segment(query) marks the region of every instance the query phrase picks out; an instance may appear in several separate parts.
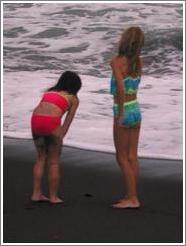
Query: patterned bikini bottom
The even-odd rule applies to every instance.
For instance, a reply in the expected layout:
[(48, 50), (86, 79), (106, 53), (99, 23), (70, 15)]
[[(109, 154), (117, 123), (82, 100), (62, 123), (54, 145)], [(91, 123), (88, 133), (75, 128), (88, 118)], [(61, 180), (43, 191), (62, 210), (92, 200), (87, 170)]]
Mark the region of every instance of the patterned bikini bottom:
[[(124, 116), (122, 122), (122, 124), (126, 127), (135, 127), (141, 123), (142, 118), (140, 108), (140, 106), (137, 100), (133, 100), (131, 101), (125, 102), (123, 106), (124, 108)], [(119, 106), (118, 104), (114, 104), (113, 109), (113, 113), (114, 117), (117, 117), (119, 114)]]

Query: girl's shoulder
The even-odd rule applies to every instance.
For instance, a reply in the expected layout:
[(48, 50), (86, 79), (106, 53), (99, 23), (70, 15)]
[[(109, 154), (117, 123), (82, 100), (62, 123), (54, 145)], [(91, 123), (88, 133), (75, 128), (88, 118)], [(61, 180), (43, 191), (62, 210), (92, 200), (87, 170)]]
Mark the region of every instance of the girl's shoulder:
[(78, 104), (79, 103), (79, 99), (77, 98), (78, 97), (65, 91), (61, 91), (60, 94), (62, 96), (66, 98), (71, 106), (74, 104)]
[(69, 92), (63, 91), (59, 91), (58, 93), (62, 96), (71, 97), (71, 94), (67, 93)]
[(73, 95), (72, 100), (72, 104), (77, 105), (79, 105), (79, 98), (77, 96)]
[(72, 96), (70, 101), (70, 105), (69, 109), (77, 109), (79, 105), (79, 100), (77, 96), (73, 95)]

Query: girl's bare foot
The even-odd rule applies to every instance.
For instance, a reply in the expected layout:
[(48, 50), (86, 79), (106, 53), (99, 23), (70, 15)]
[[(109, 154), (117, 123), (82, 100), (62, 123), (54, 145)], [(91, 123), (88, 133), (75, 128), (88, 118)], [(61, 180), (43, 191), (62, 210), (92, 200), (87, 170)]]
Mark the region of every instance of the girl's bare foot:
[(119, 199), (117, 203), (123, 202), (123, 201), (128, 199), (128, 197), (126, 196), (123, 198)]
[(38, 202), (46, 202), (50, 200), (45, 196), (43, 194), (39, 194), (41, 195), (35, 196), (33, 195), (31, 199), (31, 201)]
[(127, 199), (123, 199), (121, 200), (117, 203), (112, 205), (113, 208), (124, 208), (122, 209), (127, 208), (139, 208), (140, 206), (140, 202), (137, 200)]
[(50, 203), (53, 204), (61, 204), (65, 202), (61, 199), (57, 197), (53, 197), (55, 198), (50, 198)]

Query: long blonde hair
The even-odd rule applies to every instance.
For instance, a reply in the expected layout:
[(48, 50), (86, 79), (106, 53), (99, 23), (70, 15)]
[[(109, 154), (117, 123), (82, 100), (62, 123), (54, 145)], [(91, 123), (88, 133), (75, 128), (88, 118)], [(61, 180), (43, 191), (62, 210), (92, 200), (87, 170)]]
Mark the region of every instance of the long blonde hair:
[(118, 55), (121, 56), (125, 56), (128, 60), (128, 75), (134, 76), (141, 75), (141, 68), (140, 58), (139, 56), (141, 52), (141, 48), (143, 47), (144, 43), (144, 34), (140, 27), (131, 27), (124, 31), (123, 33), (120, 40), (118, 50)]

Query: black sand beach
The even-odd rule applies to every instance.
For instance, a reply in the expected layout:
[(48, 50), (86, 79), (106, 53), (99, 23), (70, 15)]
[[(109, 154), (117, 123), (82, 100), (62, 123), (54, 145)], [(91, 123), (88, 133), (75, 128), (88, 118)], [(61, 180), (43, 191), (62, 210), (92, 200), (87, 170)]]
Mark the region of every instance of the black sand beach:
[[(34, 146), (31, 140), (24, 140), (10, 139), (4, 138), (4, 215), (3, 221), (4, 243), (181, 243), (183, 238), (183, 219), (182, 215), (183, 193), (182, 161), (147, 159), (140, 159), (141, 171), (139, 185), (139, 191), (140, 197), (145, 206), (139, 210), (120, 210), (111, 208), (110, 205), (117, 200), (123, 195), (123, 184), (121, 175), (113, 154), (82, 150), (74, 148), (64, 147), (61, 159), (62, 171), (62, 183), (60, 187), (60, 193), (64, 199), (66, 205), (61, 205), (53, 206), (49, 204), (32, 204), (29, 200), (32, 189), (32, 169), (35, 159), (35, 151)], [(45, 177), (44, 184), (48, 181)]]

